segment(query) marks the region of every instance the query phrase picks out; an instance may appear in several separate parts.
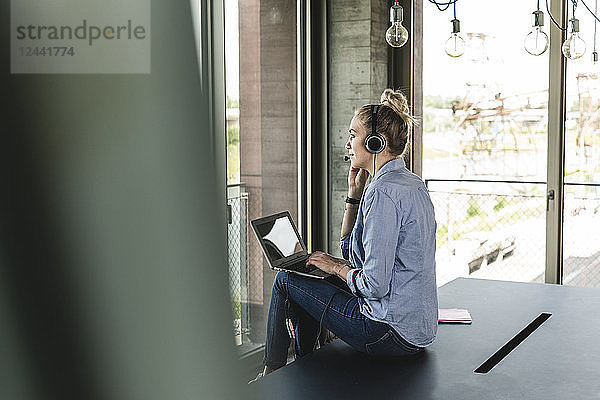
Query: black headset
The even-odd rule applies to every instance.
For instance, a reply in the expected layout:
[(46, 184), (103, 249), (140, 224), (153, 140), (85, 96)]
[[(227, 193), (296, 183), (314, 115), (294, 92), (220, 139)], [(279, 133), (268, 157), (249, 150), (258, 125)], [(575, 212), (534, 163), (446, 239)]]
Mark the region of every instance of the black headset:
[(381, 152), (385, 149), (386, 145), (386, 141), (384, 137), (380, 134), (376, 132), (378, 110), (380, 105), (371, 104), (371, 117), (372, 127), (371, 132), (365, 139), (365, 146), (368, 152), (373, 154), (377, 154)]

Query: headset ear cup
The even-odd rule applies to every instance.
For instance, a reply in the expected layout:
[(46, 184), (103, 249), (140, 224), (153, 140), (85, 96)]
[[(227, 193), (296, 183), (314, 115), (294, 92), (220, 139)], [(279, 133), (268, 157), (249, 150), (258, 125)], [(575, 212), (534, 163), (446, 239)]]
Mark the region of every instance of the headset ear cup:
[(379, 134), (375, 134), (373, 135), (369, 135), (365, 140), (365, 146), (368, 152), (373, 154), (377, 154), (383, 151), (386, 145), (385, 139)]
[(379, 105), (373, 104), (369, 107), (371, 107), (371, 134), (368, 135), (365, 140), (365, 146), (368, 152), (373, 154), (377, 154), (383, 151), (386, 146), (386, 142), (385, 138), (376, 131), (377, 123), (377, 116), (379, 108)]

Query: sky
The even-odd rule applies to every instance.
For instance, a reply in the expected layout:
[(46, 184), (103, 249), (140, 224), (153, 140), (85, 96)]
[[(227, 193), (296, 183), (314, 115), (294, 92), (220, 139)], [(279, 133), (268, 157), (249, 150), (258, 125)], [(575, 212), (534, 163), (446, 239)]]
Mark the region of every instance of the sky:
[[(525, 52), (523, 44), (525, 36), (532, 28), (532, 13), (536, 8), (537, 0), (458, 0), (456, 7), (457, 18), (461, 21), (461, 34), (466, 39), (469, 33), (484, 34), (488, 37), (484, 47), (479, 46), (479, 51), (469, 48), (462, 57), (454, 59), (445, 54), (444, 45), (451, 32), (452, 8), (442, 13), (432, 4), (424, 1), (423, 74), (424, 95), (437, 95), (445, 97), (454, 97), (464, 95), (467, 83), (485, 83), (493, 93), (501, 93), (505, 95), (548, 89), (548, 51), (539, 57), (532, 56)], [(225, 0), (226, 74), (227, 95), (233, 99), (239, 98), (239, 49), (238, 26), (238, 0)], [(591, 54), (594, 41), (594, 19), (581, 4), (577, 9), (576, 16), (580, 19), (581, 37), (586, 41), (587, 47), (586, 53), (580, 60), (568, 61), (567, 94), (572, 97), (576, 95), (576, 74), (580, 72), (600, 72), (600, 65), (591, 65)], [(549, 27), (552, 22), (545, 11), (544, 0), (541, 0), (541, 7), (545, 14), (545, 22), (544, 31), (549, 35)], [(471, 60), (479, 57), (484, 51), (489, 61), (485, 65)], [(593, 9), (595, 0), (585, 0), (589, 7)], [(381, 45), (386, 45), (383, 36)]]
[(239, 99), (239, 45), (238, 12), (238, 0), (225, 0), (225, 39), (226, 43), (225, 48), (226, 70), (226, 87), (227, 95), (233, 99)]

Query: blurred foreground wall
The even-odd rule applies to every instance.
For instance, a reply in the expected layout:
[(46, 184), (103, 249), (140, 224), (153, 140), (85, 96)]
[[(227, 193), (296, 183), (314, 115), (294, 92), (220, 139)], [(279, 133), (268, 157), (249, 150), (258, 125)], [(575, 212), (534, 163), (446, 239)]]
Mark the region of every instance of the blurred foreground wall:
[(10, 74), (9, 46), (10, 0), (2, 0), (0, 11), (2, 35), (0, 126), (2, 136), (0, 162), (1, 192), (0, 205), (0, 399), (218, 399), (239, 397), (228, 293), (225, 239), (224, 188), (217, 186), (215, 159), (209, 113), (210, 85), (200, 83), (189, 0), (151, 1), (151, 74)]

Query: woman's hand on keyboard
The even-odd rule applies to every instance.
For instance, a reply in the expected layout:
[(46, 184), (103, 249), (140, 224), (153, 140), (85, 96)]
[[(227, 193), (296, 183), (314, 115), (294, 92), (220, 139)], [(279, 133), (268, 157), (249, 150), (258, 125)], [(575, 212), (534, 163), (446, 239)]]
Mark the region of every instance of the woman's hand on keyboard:
[(306, 265), (313, 265), (325, 272), (330, 274), (334, 274), (341, 269), (341, 267), (345, 265), (333, 257), (326, 253), (320, 251), (316, 251), (311, 254), (306, 263)]

